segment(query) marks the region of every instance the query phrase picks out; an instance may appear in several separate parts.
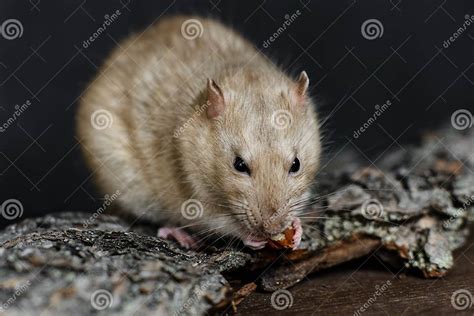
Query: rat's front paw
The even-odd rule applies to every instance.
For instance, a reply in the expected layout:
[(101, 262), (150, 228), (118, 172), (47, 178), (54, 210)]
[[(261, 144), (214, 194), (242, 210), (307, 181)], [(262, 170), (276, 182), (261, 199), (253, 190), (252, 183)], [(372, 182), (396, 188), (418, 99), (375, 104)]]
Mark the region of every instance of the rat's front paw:
[(198, 243), (194, 240), (192, 236), (191, 236), (183, 230), (179, 228), (171, 227), (163, 227), (159, 229), (158, 230), (157, 236), (161, 238), (177, 241), (181, 246), (187, 249), (197, 249), (198, 245)]
[(302, 234), (303, 231), (302, 230), (301, 220), (297, 217), (295, 217), (292, 223), (292, 226), (294, 230), (293, 241), (292, 245), (293, 243), (292, 250), (297, 249), (301, 242)]

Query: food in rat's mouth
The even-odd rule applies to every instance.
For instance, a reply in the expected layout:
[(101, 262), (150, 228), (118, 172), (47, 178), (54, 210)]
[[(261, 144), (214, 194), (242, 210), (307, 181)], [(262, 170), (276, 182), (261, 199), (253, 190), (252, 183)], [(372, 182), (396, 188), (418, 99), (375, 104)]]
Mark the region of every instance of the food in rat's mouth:
[(271, 237), (268, 241), (268, 245), (272, 248), (277, 249), (292, 249), (294, 246), (294, 240), (293, 238), (295, 233), (295, 229), (291, 227), (287, 229), (284, 232)]

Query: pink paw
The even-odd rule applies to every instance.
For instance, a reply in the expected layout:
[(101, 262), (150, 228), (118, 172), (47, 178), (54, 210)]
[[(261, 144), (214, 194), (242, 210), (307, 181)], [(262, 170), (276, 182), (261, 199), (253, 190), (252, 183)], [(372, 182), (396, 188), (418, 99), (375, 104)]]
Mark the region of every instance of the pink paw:
[(196, 249), (198, 246), (197, 242), (187, 233), (183, 230), (179, 228), (169, 227), (163, 227), (158, 229), (157, 237), (158, 235), (158, 237), (171, 240), (171, 239), (176, 241), (183, 247), (187, 249)]
[(301, 242), (302, 235), (302, 231), (301, 220), (297, 217), (295, 217), (292, 223), (292, 227), (296, 230), (295, 231), (293, 238), (293, 250), (296, 249), (297, 249)]

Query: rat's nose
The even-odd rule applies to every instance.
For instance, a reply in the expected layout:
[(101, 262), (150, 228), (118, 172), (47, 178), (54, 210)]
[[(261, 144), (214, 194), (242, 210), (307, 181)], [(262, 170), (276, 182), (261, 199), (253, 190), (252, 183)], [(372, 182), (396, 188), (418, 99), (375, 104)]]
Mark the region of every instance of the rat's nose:
[[(270, 217), (263, 221), (263, 231), (270, 236), (281, 233), (286, 227), (285, 226), (286, 222), (284, 218), (279, 216), (270, 216)], [(272, 214), (276, 214), (278, 213), (274, 213)]]

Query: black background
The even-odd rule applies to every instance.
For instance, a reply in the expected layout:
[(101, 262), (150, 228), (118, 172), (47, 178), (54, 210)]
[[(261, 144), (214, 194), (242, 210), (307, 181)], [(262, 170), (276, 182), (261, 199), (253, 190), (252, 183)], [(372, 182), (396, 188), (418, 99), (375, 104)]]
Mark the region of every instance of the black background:
[[(0, 124), (4, 123), (13, 113), (15, 105), (30, 100), (32, 105), (7, 130), (0, 134), (0, 202), (13, 198), (18, 199), (24, 207), (23, 218), (61, 210), (94, 211), (101, 203), (101, 195), (95, 191), (90, 179), (90, 174), (82, 162), (79, 148), (74, 136), (74, 116), (81, 94), (105, 57), (118, 42), (132, 32), (138, 32), (164, 16), (177, 13), (192, 13), (218, 17), (244, 34), (263, 52), (295, 74), (305, 68), (311, 79), (311, 93), (318, 101), (320, 114), (325, 121), (326, 147), (325, 157), (330, 159), (343, 146), (353, 149), (370, 163), (377, 163), (380, 153), (416, 140), (420, 132), (450, 124), (451, 114), (458, 109), (467, 109), (474, 113), (474, 66), (474, 25), (469, 26), (447, 49), (442, 44), (465, 22), (465, 16), (474, 14), (474, 1), (402, 1), (398, 0), (344, 1), (218, 1), (103, 1), (38, 1), (1, 0), (0, 5), (0, 22), (14, 17), (23, 24), (23, 36), (11, 41), (0, 37)], [(393, 104), (360, 138), (354, 139), (352, 135), (374, 112), (375, 104), (382, 104), (388, 99)], [(111, 14), (119, 9), (122, 14), (106, 31), (85, 50), (81, 44), (103, 24), (106, 14)], [(363, 38), (360, 25), (368, 19), (377, 19), (383, 24), (384, 34), (374, 40)], [(284, 22), (285, 14), (291, 14), (300, 9), (301, 14), (268, 49), (262, 45)]]

